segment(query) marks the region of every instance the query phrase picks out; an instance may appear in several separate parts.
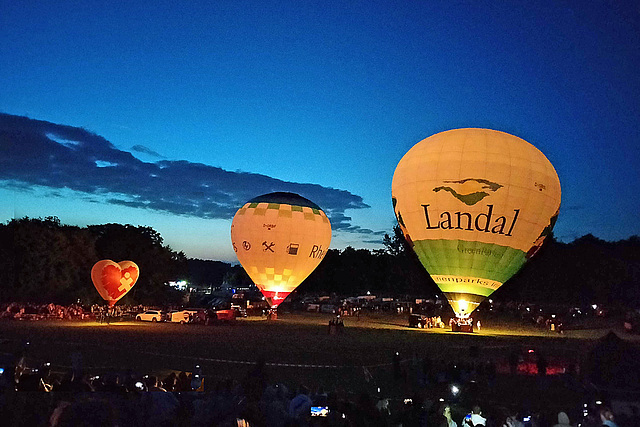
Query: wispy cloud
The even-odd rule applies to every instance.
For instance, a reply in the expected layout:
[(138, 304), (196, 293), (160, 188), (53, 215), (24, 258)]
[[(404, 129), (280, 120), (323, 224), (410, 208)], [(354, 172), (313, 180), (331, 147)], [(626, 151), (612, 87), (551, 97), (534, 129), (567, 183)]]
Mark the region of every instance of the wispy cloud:
[[(104, 198), (108, 203), (208, 219), (230, 219), (245, 202), (258, 195), (276, 191), (287, 191), (299, 194), (317, 203), (329, 216), (334, 230), (373, 235), (384, 234), (354, 225), (344, 211), (350, 209), (362, 209), (370, 207), (360, 197), (347, 191), (324, 187), (316, 184), (289, 182), (250, 172), (232, 171), (199, 163), (165, 160), (152, 163), (141, 161), (128, 152), (120, 150), (104, 138), (84, 129), (0, 113), (0, 180), (3, 184), (23, 189), (33, 186), (42, 186), (57, 189), (65, 188)], [(158, 157), (163, 156), (143, 146), (134, 146), (133, 150)]]
[(131, 150), (137, 152), (149, 155), (156, 158), (161, 159), (165, 159), (166, 157), (147, 147), (142, 145), (135, 145), (131, 147)]

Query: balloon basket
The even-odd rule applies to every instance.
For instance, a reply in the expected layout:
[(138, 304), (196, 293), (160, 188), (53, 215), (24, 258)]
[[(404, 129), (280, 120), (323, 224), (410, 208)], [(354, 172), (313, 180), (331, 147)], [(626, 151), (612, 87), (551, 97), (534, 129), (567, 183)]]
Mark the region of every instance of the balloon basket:
[(457, 332), (472, 333), (474, 332), (473, 323), (473, 319), (469, 317), (460, 318), (462, 317), (451, 318), (451, 332)]
[(454, 323), (452, 326), (452, 332), (461, 332), (472, 333), (474, 332), (473, 327), (473, 325), (458, 325)]

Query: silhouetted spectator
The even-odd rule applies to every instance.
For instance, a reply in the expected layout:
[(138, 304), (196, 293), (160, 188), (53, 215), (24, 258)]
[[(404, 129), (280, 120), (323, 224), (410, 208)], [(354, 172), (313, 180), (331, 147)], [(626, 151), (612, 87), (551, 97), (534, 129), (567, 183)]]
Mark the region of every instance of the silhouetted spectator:
[(572, 427), (568, 416), (565, 412), (562, 411), (558, 413), (557, 417), (558, 423), (553, 426), (554, 427)]
[(536, 363), (538, 375), (541, 376), (546, 376), (547, 372), (547, 368), (548, 364), (546, 359), (542, 353), (538, 352), (537, 355), (537, 359)]
[(288, 412), (290, 417), (296, 420), (301, 421), (305, 419), (310, 413), (312, 402), (309, 396), (308, 397), (309, 391), (305, 386), (299, 386), (297, 395), (290, 401)]
[(176, 391), (181, 392), (187, 391), (191, 391), (191, 378), (183, 371), (182, 370), (178, 376), (178, 378), (176, 386)]
[(163, 381), (163, 388), (168, 391), (172, 392), (175, 391), (178, 380), (177, 376), (176, 376), (175, 372), (171, 372)]
[(510, 371), (511, 375), (515, 375), (517, 374), (519, 359), (520, 356), (518, 350), (514, 349), (509, 353), (508, 364), (509, 362)]
[(602, 421), (602, 426), (613, 427), (618, 427), (618, 426), (614, 421), (614, 415), (611, 410), (607, 407), (602, 407), (599, 412), (601, 421)]
[(50, 417), (49, 422), (52, 427), (110, 427), (116, 425), (116, 419), (114, 413), (114, 409), (108, 401), (89, 399), (73, 403), (65, 402), (61, 402)]
[(460, 427), (471, 427), (486, 426), (486, 418), (483, 417), (481, 409), (478, 405), (474, 405), (474, 406), (470, 414), (468, 414), (463, 420)]
[(451, 408), (449, 404), (443, 404), (441, 407), (439, 412), (440, 416), (438, 418), (440, 422), (436, 425), (439, 427), (458, 427), (458, 425), (452, 418)]

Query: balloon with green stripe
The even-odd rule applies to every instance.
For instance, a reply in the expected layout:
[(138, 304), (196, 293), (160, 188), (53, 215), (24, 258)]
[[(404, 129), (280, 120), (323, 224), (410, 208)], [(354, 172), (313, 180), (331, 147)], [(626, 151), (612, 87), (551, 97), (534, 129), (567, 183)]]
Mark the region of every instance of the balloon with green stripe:
[(430, 275), (448, 300), (457, 316), (466, 317), (487, 297), (501, 286), (523, 266), (526, 261), (538, 251), (546, 237), (551, 233), (559, 212), (561, 192), (558, 176), (550, 161), (533, 145), (515, 136), (494, 130), (468, 128), (452, 130), (436, 134), (416, 144), (401, 159), (394, 173), (392, 187), (392, 200), (396, 217), (405, 237)]

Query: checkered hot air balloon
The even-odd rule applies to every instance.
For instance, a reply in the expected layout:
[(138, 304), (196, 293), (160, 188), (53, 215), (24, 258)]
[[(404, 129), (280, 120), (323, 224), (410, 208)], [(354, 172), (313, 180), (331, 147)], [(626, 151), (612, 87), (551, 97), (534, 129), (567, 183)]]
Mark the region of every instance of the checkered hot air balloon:
[(309, 200), (293, 193), (277, 192), (257, 197), (249, 201), (236, 212), (231, 225), (231, 238), (234, 250), (239, 261), (272, 308), (276, 308), (320, 263), (328, 249), (331, 239), (331, 226), (328, 218), (321, 208)]

